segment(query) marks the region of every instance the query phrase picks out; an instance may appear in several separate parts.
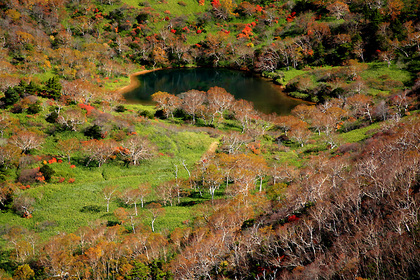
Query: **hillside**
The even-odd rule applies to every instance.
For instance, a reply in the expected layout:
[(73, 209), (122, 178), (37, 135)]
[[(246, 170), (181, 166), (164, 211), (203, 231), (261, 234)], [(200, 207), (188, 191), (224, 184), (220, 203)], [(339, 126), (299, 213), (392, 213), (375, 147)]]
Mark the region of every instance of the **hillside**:
[[(213, 0), (113, 1), (7, 0), (0, 3), (0, 279), (420, 279), (419, 168), (420, 133), (419, 110), (420, 66), (420, 3), (414, 0), (362, 1), (251, 1)], [(129, 84), (131, 74), (139, 71), (168, 67), (195, 67), (199, 66), (225, 67), (258, 73), (280, 85), (290, 97), (312, 101), (294, 108), (289, 116), (266, 115), (255, 110), (251, 102), (236, 98), (221, 87), (211, 87), (207, 92), (192, 89), (179, 95), (158, 91), (151, 96), (156, 105), (130, 104), (124, 100), (121, 89)]]
[(65, 79), (81, 79), (102, 86), (106, 77), (115, 81), (139, 68), (205, 65), (248, 69), (259, 72), (281, 69), (302, 69), (308, 66), (343, 65), (354, 59), (363, 62), (382, 61), (390, 65), (404, 65), (414, 74), (418, 71), (419, 39), (418, 13), (420, 4), (415, 0), (395, 0), (386, 2), (364, 1), (352, 1), (348, 4), (338, 1), (256, 1), (235, 3), (231, 0), (203, 1), (199, 0), (143, 2), (125, 1), (83, 1), (2, 1), (0, 8), (2, 12), (0, 37), (2, 42), (1, 61), (3, 88), (18, 83), (17, 77), (30, 75), (34, 79), (58, 75)]

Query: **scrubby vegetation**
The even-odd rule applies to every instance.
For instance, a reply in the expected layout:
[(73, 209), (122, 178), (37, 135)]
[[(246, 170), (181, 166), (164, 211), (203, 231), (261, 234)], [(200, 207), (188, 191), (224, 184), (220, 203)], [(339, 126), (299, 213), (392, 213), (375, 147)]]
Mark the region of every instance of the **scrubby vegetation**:
[[(0, 279), (420, 279), (419, 168), (420, 123), (419, 118), (419, 1), (264, 1), (198, 0), (142, 2), (122, 1), (10, 1), (0, 2), (0, 136)], [(207, 92), (192, 89), (177, 96), (169, 92), (153, 93), (154, 106), (126, 103), (117, 89), (128, 84), (128, 75), (138, 70), (170, 66), (175, 67), (211, 66), (235, 68), (257, 72), (281, 85), (290, 96), (314, 102), (295, 107), (289, 116), (268, 115), (255, 111), (251, 102), (236, 99), (222, 88), (213, 86)]]
[[(1, 264), (4, 278), (10, 273), (23, 279), (64, 277), (79, 278), (93, 278), (130, 277), (190, 279), (204, 277), (278, 278), (349, 277), (399, 278), (418, 277), (418, 151), (420, 129), (414, 91), (401, 93), (385, 100), (361, 94), (331, 99), (319, 105), (299, 105), (287, 116), (264, 115), (254, 110), (250, 102), (236, 99), (222, 88), (215, 87), (206, 92), (192, 90), (178, 96), (163, 92), (154, 93), (157, 108), (129, 104), (112, 106), (99, 97), (92, 97), (90, 104), (78, 103), (69, 96), (66, 104), (39, 95), (19, 94), (15, 104), (7, 106), (2, 113), (3, 143), (0, 150), (2, 164), (1, 217), (4, 253)], [(40, 111), (34, 114), (29, 113), (28, 100), (39, 105)], [(15, 91), (25, 93), (30, 85), (21, 82)]]

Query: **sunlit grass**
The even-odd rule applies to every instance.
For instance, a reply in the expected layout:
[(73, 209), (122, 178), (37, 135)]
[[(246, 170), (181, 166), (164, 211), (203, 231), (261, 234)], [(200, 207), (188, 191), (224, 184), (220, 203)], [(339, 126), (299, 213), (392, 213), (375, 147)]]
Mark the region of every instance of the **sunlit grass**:
[(55, 75), (55, 73), (51, 70), (50, 70), (45, 72), (34, 74), (31, 76), (35, 78), (35, 79), (39, 79), (41, 81), (45, 81), (49, 79), (54, 77)]
[[(206, 1), (205, 5), (201, 6), (199, 5), (198, 1), (194, 0), (165, 0), (152, 6), (157, 10), (162, 12), (166, 11), (170, 11), (170, 14), (173, 16), (189, 15), (201, 12), (205, 12), (210, 6), (210, 2)], [(184, 2), (187, 5), (183, 5)]]
[[(177, 16), (184, 15), (190, 15), (194, 13), (203, 12), (207, 9), (211, 2), (205, 2), (208, 5), (200, 6), (196, 0), (163, 0), (158, 2), (143, 0), (123, 0), (122, 2), (130, 6), (141, 7), (139, 4), (142, 3), (149, 2), (154, 9), (162, 13), (167, 10), (170, 11), (171, 15)], [(186, 5), (181, 4), (185, 3)]]
[[(110, 205), (110, 213), (105, 213), (105, 201), (101, 192), (105, 186), (117, 186), (120, 192), (147, 182), (151, 184), (153, 188), (167, 181), (174, 179), (177, 173), (178, 178), (188, 178), (188, 173), (183, 166), (184, 163), (191, 172), (194, 165), (208, 149), (211, 143), (218, 140), (196, 127), (172, 124), (172, 120), (144, 120), (135, 124), (138, 135), (145, 136), (157, 147), (156, 156), (149, 160), (144, 160), (137, 166), (126, 166), (118, 158), (109, 160), (103, 166), (99, 167), (92, 163), (89, 167), (85, 166), (85, 156), (79, 151), (72, 156), (71, 164), (68, 164), (67, 159), (59, 153), (56, 147), (56, 141), (72, 138), (86, 140), (81, 128), (78, 132), (59, 131), (53, 136), (46, 137), (46, 141), (40, 151), (34, 151), (34, 155), (48, 155), (64, 161), (59, 163), (48, 164), (55, 172), (52, 183), (44, 184), (35, 184), (24, 192), (35, 198), (34, 210), (32, 219), (24, 219), (13, 213), (11, 209), (0, 215), (0, 224), (9, 226), (20, 225), (37, 232), (44, 238), (54, 235), (58, 232), (74, 232), (77, 228), (91, 224), (97, 221), (105, 223), (109, 220), (116, 220), (112, 213), (116, 209), (122, 205), (117, 201), (112, 201)], [(157, 220), (156, 229), (172, 229), (178, 226), (183, 226), (182, 222), (191, 216), (189, 207), (166, 207), (166, 215)], [(54, 126), (44, 121), (47, 111), (32, 117), (28, 117), (24, 114), (15, 114), (21, 123), (34, 122), (41, 122), (46, 128)], [(148, 110), (154, 113), (154, 106), (131, 104), (126, 104), (127, 111), (119, 114), (132, 114), (141, 110)], [(101, 212), (81, 212), (84, 206), (100, 206)], [(39, 167), (43, 164), (42, 160), (31, 163), (27, 168)], [(152, 194), (149, 200), (159, 201), (157, 195)], [(64, 182), (58, 183), (59, 178), (64, 178)], [(68, 179), (74, 179), (74, 183), (68, 183)], [(91, 124), (86, 122), (86, 126)]]
[(284, 75), (283, 82), (284, 80), (284, 84), (286, 84), (290, 81), (296, 77), (301, 75), (306, 74), (306, 72), (302, 70), (295, 69), (292, 67), (291, 66), (289, 70), (285, 69), (283, 69), (282, 74)]
[(339, 134), (339, 139), (340, 139), (345, 143), (350, 143), (359, 142), (369, 137), (374, 133), (376, 129), (380, 128), (381, 124), (382, 123), (378, 122), (365, 127), (357, 129), (347, 132)]
[(394, 80), (399, 81), (405, 84), (411, 81), (411, 78), (410, 73), (403, 68), (393, 64), (388, 68), (386, 63), (376, 62), (372, 62), (374, 63), (368, 63), (369, 67), (369, 68), (361, 73), (360, 74), (363, 79), (367, 79), (370, 78), (374, 79), (378, 79), (383, 76), (387, 76)]

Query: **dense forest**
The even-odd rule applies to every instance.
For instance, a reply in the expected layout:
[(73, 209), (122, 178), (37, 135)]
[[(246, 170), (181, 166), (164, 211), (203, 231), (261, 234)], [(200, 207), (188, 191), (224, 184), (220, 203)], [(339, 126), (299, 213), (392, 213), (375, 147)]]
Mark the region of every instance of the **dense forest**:
[[(0, 0), (0, 279), (389, 279), (420, 279), (420, 127), (419, 114), (420, 70), (420, 2), (416, 0), (276, 0), (212, 0), (138, 0)], [(205, 91), (193, 89), (178, 95), (160, 91), (151, 94), (155, 105), (132, 104), (124, 100), (124, 88), (130, 83), (130, 75), (144, 70), (200, 66), (232, 68), (255, 73), (278, 85), (291, 97), (309, 101), (294, 108), (289, 115), (264, 114), (255, 110), (251, 102), (236, 97), (216, 85)]]

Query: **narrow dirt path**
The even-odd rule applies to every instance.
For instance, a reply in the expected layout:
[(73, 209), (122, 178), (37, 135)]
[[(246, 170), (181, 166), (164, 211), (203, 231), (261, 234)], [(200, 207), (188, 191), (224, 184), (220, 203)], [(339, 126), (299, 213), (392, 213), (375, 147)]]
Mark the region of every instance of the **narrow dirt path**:
[(215, 141), (210, 144), (212, 145), (210, 145), (208, 150), (207, 153), (215, 153), (216, 149), (217, 149), (219, 142), (220, 141)]
[(208, 155), (214, 154), (218, 146), (219, 142), (220, 141), (215, 141), (211, 143), (207, 151), (205, 152), (201, 158), (202, 159)]

